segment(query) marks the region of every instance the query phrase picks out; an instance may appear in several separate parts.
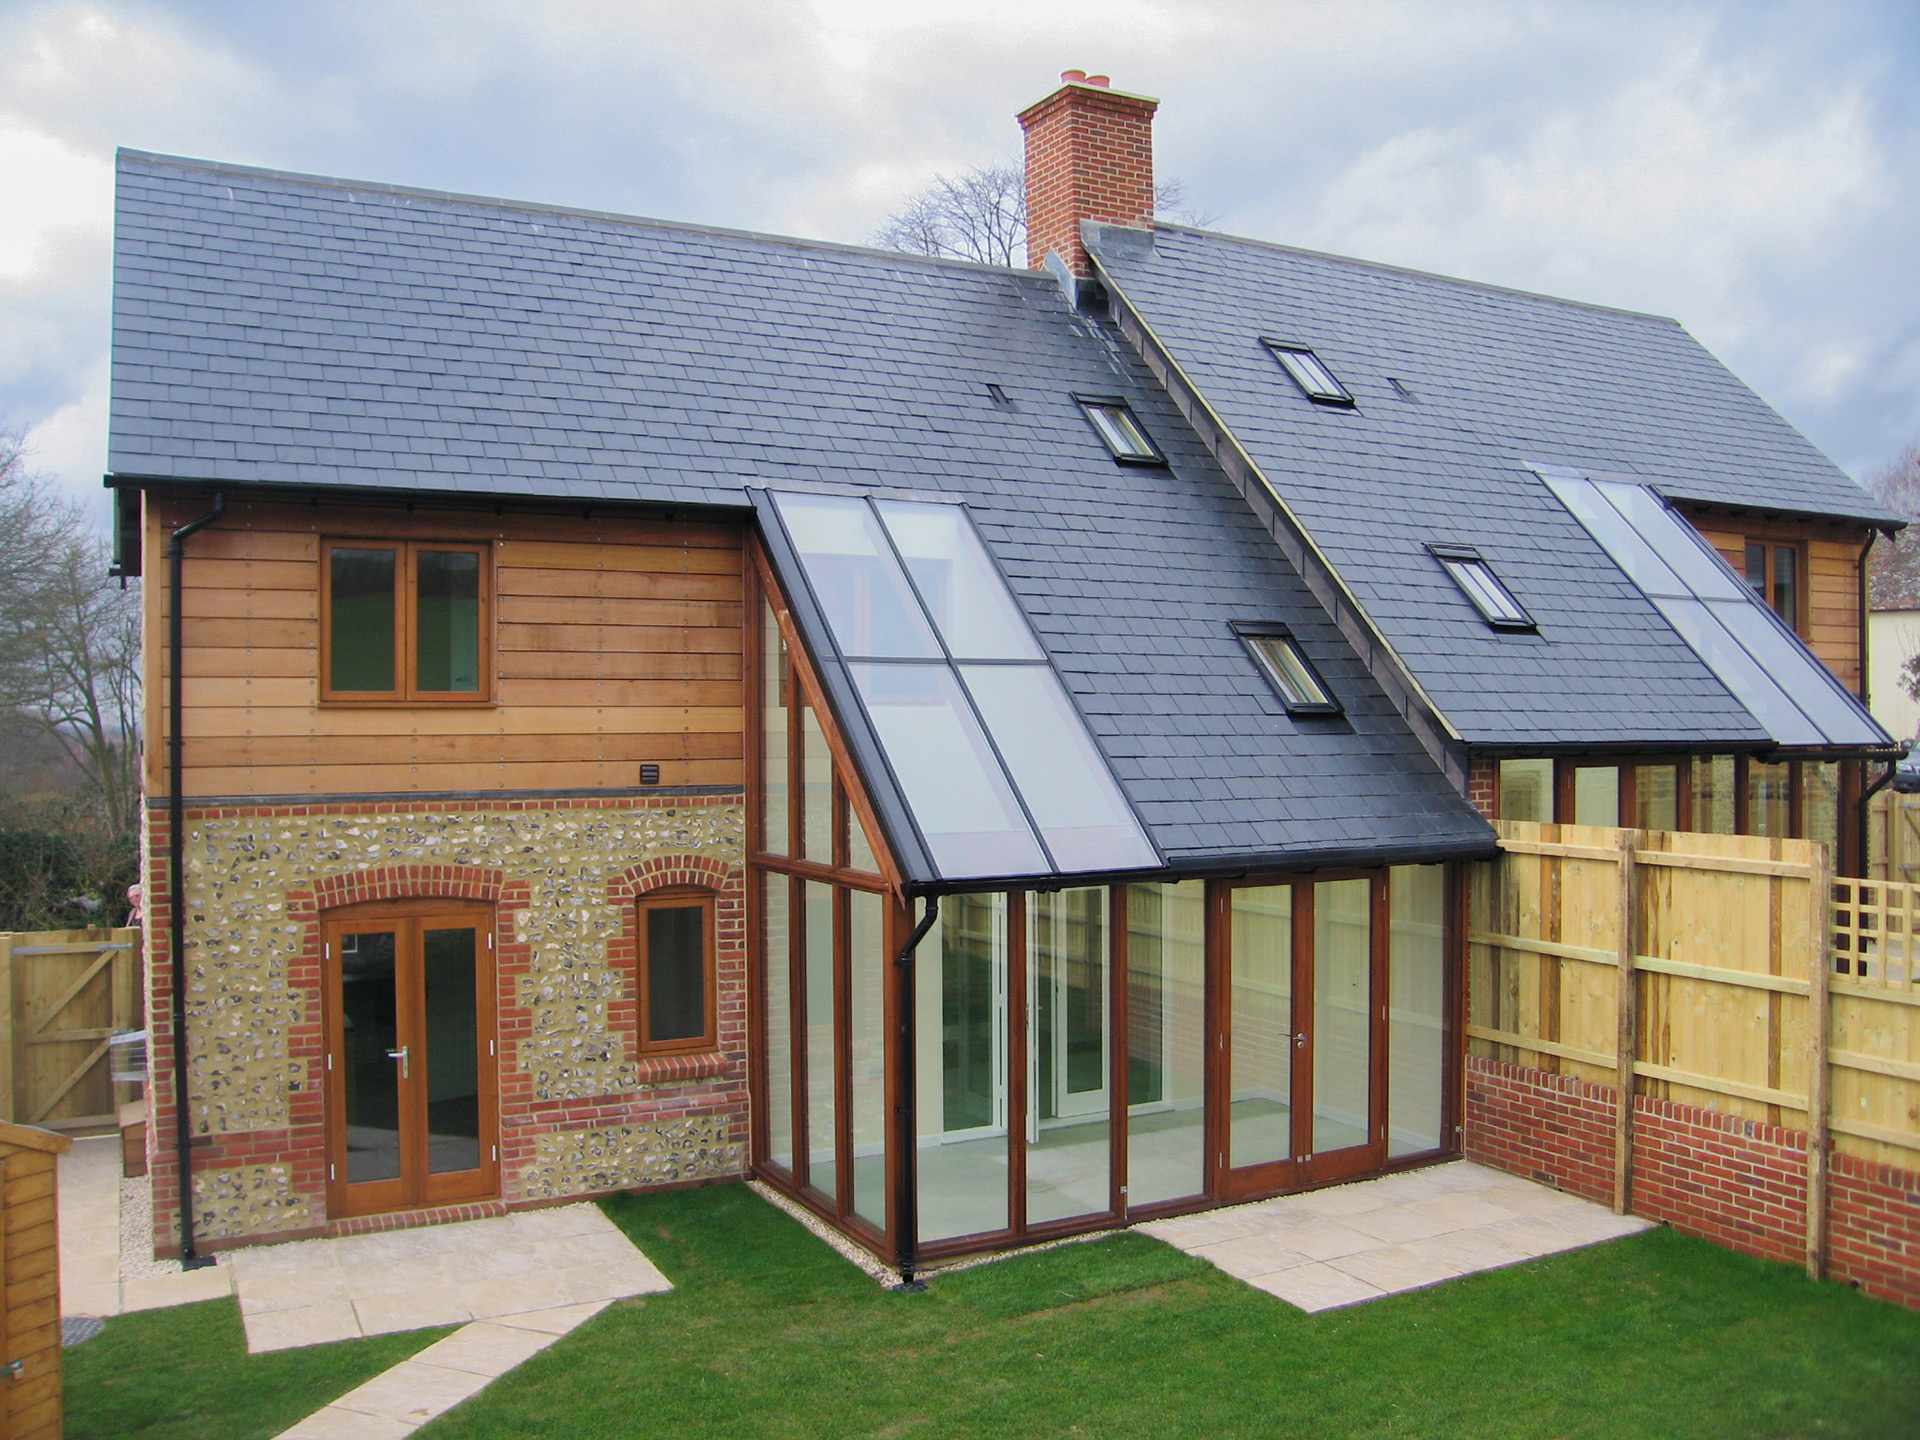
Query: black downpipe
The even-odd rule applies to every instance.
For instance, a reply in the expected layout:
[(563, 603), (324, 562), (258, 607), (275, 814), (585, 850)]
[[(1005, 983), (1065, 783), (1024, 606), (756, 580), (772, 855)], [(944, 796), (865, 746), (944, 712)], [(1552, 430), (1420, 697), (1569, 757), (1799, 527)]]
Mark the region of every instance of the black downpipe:
[(897, 994), (900, 1010), (898, 1034), (899, 1072), (896, 1111), (900, 1162), (897, 1168), (899, 1190), (896, 1196), (896, 1256), (901, 1274), (900, 1290), (917, 1293), (927, 1290), (926, 1282), (916, 1276), (918, 1229), (917, 1190), (917, 1069), (915, 1049), (916, 1026), (914, 953), (938, 918), (939, 896), (928, 896), (925, 913), (908, 938), (896, 961), (900, 970)]
[(167, 551), (170, 571), (168, 727), (170, 911), (172, 1041), (175, 1094), (181, 1257), (183, 1269), (197, 1269), (214, 1263), (213, 1256), (200, 1256), (195, 1247), (189, 1118), (188, 1043), (186, 1012), (186, 990), (183, 801), (183, 680), (181, 658), (183, 643), (183, 566), (186, 539), (224, 514), (224, 493), (215, 493), (210, 512), (172, 532)]

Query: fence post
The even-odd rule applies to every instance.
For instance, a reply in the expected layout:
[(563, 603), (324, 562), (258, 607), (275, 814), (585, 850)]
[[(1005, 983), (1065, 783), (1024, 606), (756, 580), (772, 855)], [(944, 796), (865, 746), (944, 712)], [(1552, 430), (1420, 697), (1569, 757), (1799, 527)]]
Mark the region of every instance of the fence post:
[(13, 935), (0, 932), (0, 1120), (12, 1122), (15, 1118), (13, 992), (12, 962)]
[(1809, 1031), (1807, 1141), (1806, 1271), (1814, 1280), (1824, 1278), (1826, 1262), (1826, 1223), (1829, 1135), (1829, 1074), (1832, 881), (1830, 853), (1827, 844), (1816, 841), (1810, 871)]
[(1617, 1087), (1614, 1196), (1613, 1207), (1616, 1213), (1627, 1214), (1631, 1204), (1634, 1077), (1638, 1045), (1636, 957), (1637, 883), (1636, 849), (1639, 831), (1622, 828), (1619, 839), (1617, 932), (1618, 1022), (1616, 1043)]

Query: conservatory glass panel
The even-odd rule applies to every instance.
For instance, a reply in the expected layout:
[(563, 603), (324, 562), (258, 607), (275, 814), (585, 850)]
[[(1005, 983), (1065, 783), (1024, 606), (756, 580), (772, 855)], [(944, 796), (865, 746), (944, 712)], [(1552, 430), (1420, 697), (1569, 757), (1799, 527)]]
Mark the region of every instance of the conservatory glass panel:
[(1440, 865), (1394, 867), (1390, 872), (1390, 926), (1388, 1064), (1388, 1156), (1394, 1157), (1442, 1148), (1445, 1012), (1445, 869)]
[(850, 1121), (852, 1133), (853, 1169), (852, 1211), (877, 1229), (884, 1230), (887, 1221), (886, 1128), (885, 917), (884, 898), (875, 892), (845, 889), (848, 910)]
[(1008, 1225), (1009, 1180), (1006, 1065), (1007, 897), (1002, 894), (953, 895), (942, 899), (939, 921), (915, 952), (917, 1170), (919, 1237), (924, 1242), (1005, 1230)]
[(806, 1125), (809, 1185), (829, 1198), (837, 1195), (837, 1141), (833, 886), (806, 880), (802, 884), (804, 925), (803, 1000), (805, 1015)]
[(1201, 1194), (1205, 1187), (1204, 1112), (1205, 1078), (1205, 883), (1191, 881), (1129, 886), (1126, 891), (1128, 1147), (1127, 1204), (1134, 1208)]
[(791, 1174), (793, 1169), (793, 1064), (791, 992), (791, 880), (777, 873), (762, 876), (762, 902), (764, 938), (768, 1159)]
[(1229, 1153), (1231, 1166), (1239, 1167), (1291, 1159), (1291, 1073), (1294, 1028), (1292, 1015), (1293, 927), (1292, 886), (1238, 887), (1232, 891), (1229, 1114)]
[(1372, 882), (1365, 878), (1319, 882), (1314, 886), (1312, 1150), (1316, 1155), (1368, 1144), (1371, 1138), (1370, 1103), (1373, 1033), (1373, 1006), (1371, 980)]
[(1085, 888), (1026, 897), (1029, 960), (1028, 1047), (1031, 1082), (1027, 1156), (1027, 1218), (1030, 1225), (1110, 1210), (1110, 998), (1107, 912), (1108, 892), (1103, 888)]

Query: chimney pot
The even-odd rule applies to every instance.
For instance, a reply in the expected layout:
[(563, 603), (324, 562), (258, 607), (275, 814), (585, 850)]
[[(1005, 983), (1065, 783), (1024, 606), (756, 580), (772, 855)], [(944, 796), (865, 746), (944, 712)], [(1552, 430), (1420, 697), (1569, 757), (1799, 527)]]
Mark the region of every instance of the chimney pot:
[(1151, 125), (1159, 101), (1110, 88), (1110, 77), (1064, 70), (1061, 87), (1017, 116), (1025, 137), (1025, 171), (1029, 264), (1041, 269), (1050, 253), (1057, 254), (1074, 277), (1089, 278), (1093, 268), (1081, 238), (1081, 224), (1088, 220), (1138, 227), (1151, 226), (1154, 194)]

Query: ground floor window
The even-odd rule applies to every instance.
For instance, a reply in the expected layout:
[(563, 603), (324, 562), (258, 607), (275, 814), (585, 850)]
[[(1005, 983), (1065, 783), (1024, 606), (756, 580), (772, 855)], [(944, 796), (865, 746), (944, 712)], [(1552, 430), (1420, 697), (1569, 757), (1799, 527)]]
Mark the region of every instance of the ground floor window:
[[(1125, 1218), (1343, 1178), (1453, 1147), (1452, 882), (1443, 866), (1418, 866), (1246, 883), (1192, 881), (942, 897), (938, 919), (914, 951), (911, 1099), (916, 1245), (935, 1254), (1083, 1229)], [(886, 1124), (889, 996), (878, 924), (881, 896), (769, 871), (763, 877), (766, 1126), (760, 1158), (771, 1177), (872, 1243), (890, 1231), (886, 1188), (900, 1173)]]

